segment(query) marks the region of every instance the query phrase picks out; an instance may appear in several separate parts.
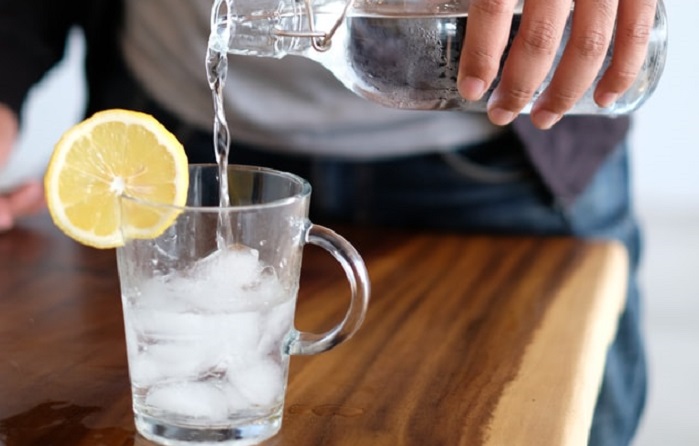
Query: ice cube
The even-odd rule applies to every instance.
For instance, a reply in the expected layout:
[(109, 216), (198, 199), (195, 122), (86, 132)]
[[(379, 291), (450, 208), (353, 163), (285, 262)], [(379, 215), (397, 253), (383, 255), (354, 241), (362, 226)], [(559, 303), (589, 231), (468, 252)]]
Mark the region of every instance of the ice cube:
[(215, 325), (217, 334), (214, 340), (218, 345), (218, 347), (233, 355), (243, 355), (255, 353), (261, 335), (260, 314), (256, 312), (248, 312), (221, 314), (212, 317), (211, 323)]
[(140, 352), (133, 354), (129, 353), (129, 373), (131, 382), (135, 387), (146, 388), (158, 384), (164, 377), (164, 367), (152, 357), (146, 353)]
[(261, 355), (276, 354), (279, 352), (288, 334), (291, 330), (293, 325), (295, 305), (294, 300), (290, 299), (280, 304), (272, 306), (262, 319), (262, 335), (258, 346), (258, 350)]
[(186, 417), (224, 421), (228, 416), (228, 405), (224, 393), (212, 382), (183, 382), (151, 389), (145, 400), (146, 405)]
[(262, 267), (259, 261), (259, 254), (255, 250), (238, 248), (240, 249), (216, 251), (198, 262), (190, 269), (173, 275), (166, 278), (168, 285), (167, 293), (173, 298), (186, 303), (191, 310), (202, 312), (217, 313), (222, 311), (227, 312), (238, 310), (247, 303), (240, 301), (241, 293), (249, 283), (256, 281)]
[(242, 289), (245, 300), (252, 306), (260, 307), (261, 305), (268, 306), (276, 305), (280, 302), (285, 300), (291, 295), (296, 295), (286, 291), (277, 277), (276, 273), (273, 269), (268, 267), (262, 270), (255, 280)]
[(143, 309), (129, 313), (130, 324), (140, 337), (161, 341), (195, 342), (205, 337), (215, 329), (205, 315), (190, 313), (168, 311), (164, 309)]
[(198, 262), (192, 270), (191, 276), (195, 278), (205, 278), (216, 285), (222, 285), (226, 288), (238, 288), (242, 287), (246, 284), (254, 281), (259, 275), (262, 268), (262, 264), (259, 259), (259, 251), (240, 245), (235, 245), (229, 249), (216, 251)]
[(141, 308), (166, 309), (177, 312), (191, 312), (214, 313), (240, 311), (248, 309), (259, 309), (271, 302), (288, 296), (278, 278), (274, 269), (260, 261), (258, 251), (247, 247), (237, 245), (229, 249), (216, 251), (199, 261), (187, 271), (178, 271), (168, 275), (156, 277), (141, 284), (137, 305)]
[[(127, 317), (129, 326), (136, 332), (140, 348), (133, 359), (132, 378), (144, 385), (152, 385), (160, 379), (192, 378), (212, 374), (230, 368), (234, 374), (266, 359), (271, 354), (278, 359), (282, 340), (292, 325), (294, 303), (280, 283), (274, 270), (260, 262), (258, 251), (249, 248), (238, 247), (228, 250), (217, 251), (198, 262), (192, 269), (154, 278), (143, 285), (138, 306), (129, 310)], [(263, 377), (272, 374), (266, 369), (262, 369)]]
[(140, 284), (140, 294), (135, 298), (130, 300), (130, 304), (135, 308), (144, 309), (151, 309), (155, 311), (161, 311), (165, 310), (173, 312), (183, 312), (187, 310), (188, 306), (186, 296), (190, 294), (188, 288), (187, 282), (174, 275), (157, 276), (145, 281)]
[(227, 383), (222, 386), (221, 389), (225, 396), (228, 405), (228, 409), (231, 413), (249, 411), (251, 404), (245, 397), (233, 384)]
[(247, 367), (229, 371), (228, 378), (230, 382), (242, 395), (249, 402), (254, 405), (267, 406), (279, 401), (282, 399), (285, 388), (285, 377), (281, 365), (267, 358), (265, 358), (251, 364)]
[(196, 344), (192, 344), (188, 347), (175, 343), (151, 344), (140, 352), (131, 366), (131, 379), (140, 386), (151, 385), (163, 380), (180, 380), (189, 378), (194, 379), (199, 376), (207, 374), (221, 362), (221, 353), (216, 350), (209, 350), (198, 348)]

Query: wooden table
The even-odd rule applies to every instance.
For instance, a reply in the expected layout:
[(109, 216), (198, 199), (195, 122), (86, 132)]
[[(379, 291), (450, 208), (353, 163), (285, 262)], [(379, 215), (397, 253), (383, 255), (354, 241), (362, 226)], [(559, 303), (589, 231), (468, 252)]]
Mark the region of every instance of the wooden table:
[[(364, 255), (372, 281), (372, 300), (365, 324), (354, 338), (332, 351), (312, 357), (293, 357), (283, 431), (264, 444), (277, 446), (350, 445), (449, 445), (585, 445), (605, 356), (623, 302), (627, 267), (624, 249), (618, 244), (557, 238), (488, 237), (372, 230), (341, 230)], [(114, 252), (85, 248), (62, 236), (43, 215), (27, 222), (23, 227), (0, 236), (0, 446), (148, 446), (152, 444), (134, 433), (119, 292)], [(346, 308), (348, 291), (339, 266), (317, 248), (306, 249), (297, 321), (299, 329), (320, 330), (334, 324)]]

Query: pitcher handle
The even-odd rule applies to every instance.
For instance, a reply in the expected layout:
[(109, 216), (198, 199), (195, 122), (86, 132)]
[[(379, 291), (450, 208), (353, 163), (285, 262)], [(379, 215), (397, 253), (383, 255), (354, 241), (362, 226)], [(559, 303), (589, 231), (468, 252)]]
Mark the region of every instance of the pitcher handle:
[(342, 11), (329, 31), (318, 31), (315, 27), (315, 23), (314, 0), (304, 0), (305, 9), (309, 26), (309, 30), (299, 31), (292, 31), (279, 29), (275, 31), (275, 35), (290, 37), (302, 37), (311, 38), (311, 44), (316, 51), (322, 52), (326, 51), (330, 48), (331, 40), (336, 31), (342, 24), (352, 3), (352, 0), (346, 0)]

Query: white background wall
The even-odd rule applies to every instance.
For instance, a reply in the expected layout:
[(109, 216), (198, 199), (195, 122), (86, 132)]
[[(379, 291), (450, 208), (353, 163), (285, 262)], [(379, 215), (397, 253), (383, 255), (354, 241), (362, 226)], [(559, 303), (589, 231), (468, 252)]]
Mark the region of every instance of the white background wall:
[[(651, 385), (648, 410), (637, 444), (641, 446), (664, 444), (679, 446), (699, 444), (699, 418), (696, 406), (699, 396), (696, 378), (699, 374), (699, 283), (697, 279), (699, 243), (699, 80), (699, 38), (698, 32), (699, 0), (666, 0), (670, 21), (670, 44), (666, 68), (660, 84), (654, 95), (637, 114), (632, 136), (637, 203), (645, 226), (647, 242), (642, 276), (647, 304), (648, 334), (651, 365)], [(0, 172), (0, 189), (28, 176), (41, 174), (52, 146), (62, 132), (80, 118), (84, 96), (80, 65), (82, 49), (79, 39), (74, 38), (66, 62), (50, 76), (50, 80), (35, 91), (25, 112), (25, 124), (18, 149), (13, 156), (9, 166)]]
[(689, 207), (699, 209), (699, 132), (699, 36), (698, 32), (699, 2), (695, 0), (665, 0), (669, 18), (670, 41), (665, 73), (654, 95), (637, 114), (633, 136), (635, 154), (636, 186), (639, 202), (644, 206), (665, 206), (683, 208)]

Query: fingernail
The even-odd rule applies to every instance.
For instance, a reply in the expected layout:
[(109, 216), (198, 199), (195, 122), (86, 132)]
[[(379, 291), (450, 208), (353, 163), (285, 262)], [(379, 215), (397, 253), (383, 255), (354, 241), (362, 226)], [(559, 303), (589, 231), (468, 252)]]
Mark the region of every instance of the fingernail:
[(489, 110), (488, 114), (490, 119), (493, 124), (503, 126), (509, 124), (516, 118), (516, 114), (514, 112), (500, 108), (495, 108), (490, 110)]
[(545, 110), (536, 111), (532, 116), (534, 124), (539, 128), (543, 130), (547, 130), (554, 126), (561, 118), (562, 116), (559, 114)]
[(464, 99), (471, 101), (476, 101), (481, 99), (486, 89), (486, 85), (484, 81), (478, 78), (470, 76), (467, 76), (459, 82), (458, 88), (461, 95)]
[(614, 93), (604, 93), (599, 97), (598, 101), (598, 105), (603, 108), (606, 108), (612, 106), (617, 100), (619, 96), (618, 94)]

